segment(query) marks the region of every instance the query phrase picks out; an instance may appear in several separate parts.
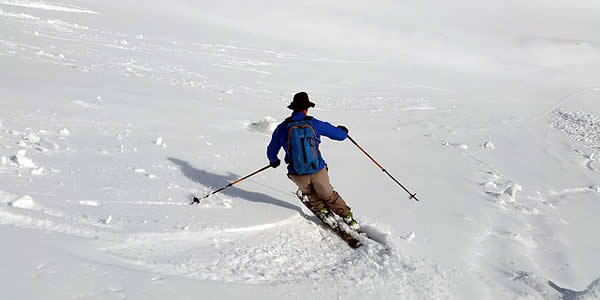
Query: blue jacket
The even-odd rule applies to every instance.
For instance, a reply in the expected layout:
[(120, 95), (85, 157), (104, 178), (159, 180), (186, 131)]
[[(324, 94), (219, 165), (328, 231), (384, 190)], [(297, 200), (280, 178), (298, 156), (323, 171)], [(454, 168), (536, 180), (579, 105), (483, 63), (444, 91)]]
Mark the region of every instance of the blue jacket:
[[(267, 155), (269, 162), (273, 162), (277, 160), (279, 151), (283, 147), (286, 154), (284, 160), (288, 166), (288, 172), (291, 174), (297, 174), (289, 164), (289, 155), (287, 147), (287, 122), (285, 121), (279, 124), (273, 133), (271, 141), (267, 148)], [(316, 133), (318, 142), (321, 142), (320, 136), (322, 135), (334, 140), (342, 141), (347, 138), (347, 133), (343, 130), (334, 126), (330, 123), (321, 121), (314, 118), (312, 120), (312, 125)], [(307, 116), (301, 112), (294, 112), (291, 117), (293, 121), (298, 121), (302, 120)], [(319, 171), (325, 167), (325, 160), (320, 156), (320, 162), (317, 171)]]

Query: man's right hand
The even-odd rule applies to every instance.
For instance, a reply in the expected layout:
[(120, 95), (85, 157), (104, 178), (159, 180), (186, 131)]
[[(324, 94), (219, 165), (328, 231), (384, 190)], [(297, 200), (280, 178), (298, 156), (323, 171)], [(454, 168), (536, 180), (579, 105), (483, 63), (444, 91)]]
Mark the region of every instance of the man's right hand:
[(338, 125), (337, 128), (339, 128), (346, 132), (347, 133), (349, 133), (349, 131), (346, 127), (342, 125)]
[(276, 161), (270, 162), (270, 166), (273, 168), (277, 168), (281, 163), (281, 162), (278, 158)]

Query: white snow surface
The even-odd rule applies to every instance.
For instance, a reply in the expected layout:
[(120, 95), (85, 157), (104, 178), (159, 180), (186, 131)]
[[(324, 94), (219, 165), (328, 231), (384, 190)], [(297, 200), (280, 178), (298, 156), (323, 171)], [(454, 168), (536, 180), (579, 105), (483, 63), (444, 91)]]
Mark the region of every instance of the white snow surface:
[[(0, 0), (0, 295), (0, 299), (552, 299), (600, 299), (600, 241), (597, 230), (600, 224), (600, 81), (600, 4), (593, 1), (356, 1), (182, 1)], [(386, 245), (363, 239), (364, 246), (353, 251), (301, 207), (284, 167), (268, 170), (190, 207), (190, 196), (206, 194), (266, 165), (265, 148), (276, 125), (290, 114), (286, 107), (297, 91), (307, 91), (316, 105), (309, 113), (320, 119), (349, 127), (351, 136), (422, 201), (413, 201), (350, 142), (334, 142), (324, 138), (321, 147), (334, 188), (346, 199), (365, 232)]]

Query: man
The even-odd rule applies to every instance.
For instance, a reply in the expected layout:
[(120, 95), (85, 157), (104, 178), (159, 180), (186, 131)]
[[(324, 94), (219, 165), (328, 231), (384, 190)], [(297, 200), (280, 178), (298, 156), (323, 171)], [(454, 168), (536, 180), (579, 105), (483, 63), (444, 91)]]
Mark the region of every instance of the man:
[(298, 187), (303, 196), (307, 196), (309, 204), (322, 220), (326, 221), (332, 217), (332, 212), (341, 217), (350, 228), (354, 230), (359, 229), (359, 225), (354, 218), (350, 208), (343, 199), (333, 188), (329, 181), (328, 170), (319, 150), (320, 137), (325, 136), (331, 139), (341, 141), (345, 140), (348, 135), (348, 129), (341, 125), (336, 127), (326, 122), (321, 121), (307, 115), (308, 109), (316, 105), (309, 101), (308, 94), (303, 91), (294, 95), (293, 102), (287, 107), (293, 111), (292, 115), (279, 125), (273, 133), (271, 141), (267, 148), (267, 154), (271, 167), (276, 168), (282, 163), (278, 158), (279, 151), (283, 146), (285, 153), (285, 161), (288, 166), (288, 176)]

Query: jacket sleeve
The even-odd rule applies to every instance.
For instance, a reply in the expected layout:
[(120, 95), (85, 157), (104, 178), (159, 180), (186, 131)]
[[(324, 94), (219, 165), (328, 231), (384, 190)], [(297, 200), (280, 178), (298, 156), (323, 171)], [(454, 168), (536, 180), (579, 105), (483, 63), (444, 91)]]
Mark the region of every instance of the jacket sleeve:
[(331, 139), (335, 140), (342, 141), (346, 139), (348, 134), (343, 130), (334, 126), (331, 124), (327, 122), (322, 121), (315, 119), (313, 119), (313, 123), (317, 130), (318, 130), (320, 134), (330, 138)]
[(268, 146), (267, 147), (267, 157), (270, 163), (276, 161), (278, 158), (278, 154), (282, 146), (280, 142), (279, 137), (280, 127), (277, 127), (275, 131), (274, 131), (270, 142)]

